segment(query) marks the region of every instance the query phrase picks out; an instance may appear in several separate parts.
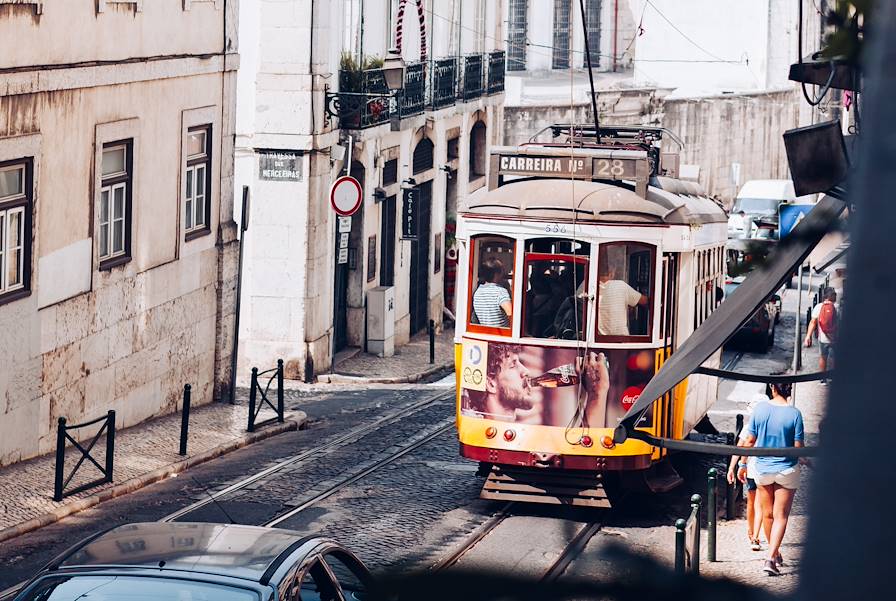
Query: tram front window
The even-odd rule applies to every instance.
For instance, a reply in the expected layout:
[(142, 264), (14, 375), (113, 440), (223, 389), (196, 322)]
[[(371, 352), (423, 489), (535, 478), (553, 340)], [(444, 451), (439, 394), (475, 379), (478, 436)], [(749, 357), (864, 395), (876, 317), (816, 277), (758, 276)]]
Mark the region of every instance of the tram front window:
[(499, 332), (508, 336), (512, 322), (513, 312), (512, 288), (515, 244), (512, 239), (494, 236), (478, 236), (473, 238), (472, 251), (472, 292), (470, 306), (469, 324), (508, 331)]
[(588, 259), (590, 248), (589, 244), (567, 239), (541, 238), (527, 241), (524, 271), (527, 287), (524, 300), (522, 334), (529, 337), (574, 340), (583, 340), (586, 316)]
[(616, 338), (639, 337), (650, 336), (651, 316), (651, 303), (655, 248), (647, 244), (621, 242), (601, 245), (598, 261), (598, 284), (597, 335), (605, 340)]

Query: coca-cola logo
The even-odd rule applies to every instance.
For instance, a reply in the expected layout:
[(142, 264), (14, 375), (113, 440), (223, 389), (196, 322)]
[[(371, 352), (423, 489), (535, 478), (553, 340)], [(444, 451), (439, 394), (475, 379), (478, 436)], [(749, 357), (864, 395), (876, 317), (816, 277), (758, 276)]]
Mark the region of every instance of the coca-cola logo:
[(635, 404), (643, 390), (644, 386), (630, 386), (625, 389), (622, 395), (621, 402), (623, 408), (627, 411)]

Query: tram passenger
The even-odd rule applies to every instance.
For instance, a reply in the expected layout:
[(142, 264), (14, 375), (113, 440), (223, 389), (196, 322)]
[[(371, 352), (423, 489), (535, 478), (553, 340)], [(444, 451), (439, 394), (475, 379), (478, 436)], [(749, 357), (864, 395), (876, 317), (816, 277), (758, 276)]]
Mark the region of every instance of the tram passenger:
[(526, 293), (525, 322), (525, 335), (536, 337), (544, 337), (544, 332), (551, 323), (556, 312), (558, 305), (552, 292), (549, 274), (536, 270), (530, 275), (529, 289)]
[(629, 318), (628, 309), (640, 305), (647, 305), (649, 301), (648, 297), (635, 289), (623, 280), (617, 278), (617, 266), (611, 265), (606, 255), (601, 253), (598, 263), (598, 334), (606, 336), (629, 336)]
[(506, 288), (502, 285), (506, 278), (504, 267), (501, 261), (496, 258), (489, 258), (482, 263), (479, 268), (479, 277), (482, 282), (477, 288), (473, 296), (473, 310), (480, 325), (491, 327), (508, 328), (512, 314), (512, 303), (510, 295)]

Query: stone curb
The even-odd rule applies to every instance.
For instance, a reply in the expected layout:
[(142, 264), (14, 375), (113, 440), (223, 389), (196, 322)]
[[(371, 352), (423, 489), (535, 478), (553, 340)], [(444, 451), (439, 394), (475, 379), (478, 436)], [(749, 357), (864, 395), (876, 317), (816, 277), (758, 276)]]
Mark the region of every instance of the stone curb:
[(424, 371), (406, 376), (392, 377), (369, 377), (357, 375), (336, 373), (330, 374), (321, 374), (317, 376), (318, 383), (337, 384), (390, 384), (415, 383), (423, 379), (454, 368), (454, 359), (434, 366)]
[(0, 530), (0, 543), (56, 522), (66, 517), (112, 499), (135, 491), (192, 467), (249, 445), (288, 431), (302, 429), (308, 417), (303, 411), (295, 411), (284, 423), (271, 425), (253, 433), (245, 434), (241, 437), (197, 455), (135, 477), (90, 496), (72, 501), (54, 510), (16, 525)]

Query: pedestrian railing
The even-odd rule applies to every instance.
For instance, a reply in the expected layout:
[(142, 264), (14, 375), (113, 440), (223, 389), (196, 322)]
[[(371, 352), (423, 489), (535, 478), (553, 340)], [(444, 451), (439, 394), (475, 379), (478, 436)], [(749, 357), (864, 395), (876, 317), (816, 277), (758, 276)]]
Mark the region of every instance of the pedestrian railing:
[[(284, 391), (283, 360), (278, 358), (277, 367), (260, 372), (254, 366), (252, 369), (249, 404), (248, 431), (253, 433), (256, 427), (269, 423), (275, 420), (280, 423), (284, 423)], [(256, 422), (259, 412), (265, 404), (276, 413), (276, 417), (262, 422)], [(276, 396), (276, 407), (272, 402), (269, 396), (272, 383), (276, 379), (277, 383)], [(268, 376), (266, 385), (262, 388), (259, 379)], [(260, 403), (258, 397), (259, 392), (261, 396)]]
[[(75, 494), (97, 485), (112, 482), (115, 433), (115, 410), (109, 410), (106, 416), (76, 425), (68, 425), (65, 416), (58, 419), (54, 492), (53, 501), (62, 501), (63, 497)], [(85, 460), (89, 461), (102, 473), (102, 477), (69, 490), (65, 490)], [(69, 434), (69, 430), (74, 430), (91, 426), (103, 422), (103, 424), (85, 448)], [(67, 440), (82, 454), (80, 458), (66, 479), (65, 474), (65, 457)], [(104, 433), (106, 433), (106, 443), (105, 466), (101, 465), (90, 453)]]
[(675, 524), (675, 572), (681, 574), (690, 573), (699, 574), (700, 549), (700, 513), (701, 497), (697, 493), (691, 496), (691, 512), (688, 519), (678, 519)]

